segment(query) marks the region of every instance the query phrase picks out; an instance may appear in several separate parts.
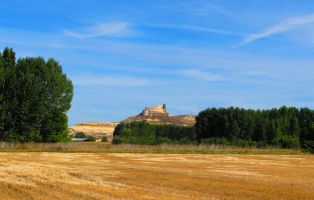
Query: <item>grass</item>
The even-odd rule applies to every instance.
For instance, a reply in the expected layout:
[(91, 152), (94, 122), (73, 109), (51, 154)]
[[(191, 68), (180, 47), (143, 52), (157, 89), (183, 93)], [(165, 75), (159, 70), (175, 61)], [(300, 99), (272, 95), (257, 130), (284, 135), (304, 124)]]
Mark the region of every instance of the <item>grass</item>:
[(1, 152), (0, 157), (0, 192), (1, 200), (11, 199), (65, 199), (74, 200), (87, 199), (91, 200), (106, 199), (122, 199), (137, 200), (141, 199), (160, 200), (198, 200), (213, 199), (218, 200), (222, 199), (243, 200), (275, 200), (314, 199), (314, 156), (306, 155), (260, 155), (214, 154), (209, 155), (203, 154), (163, 154), (89, 153), (73, 153), (11, 152)]
[(267, 147), (269, 148), (241, 147), (230, 146), (212, 145), (114, 145), (106, 143), (92, 142), (84, 142), (82, 143), (23, 143), (25, 144), (17, 143), (0, 143), (0, 152), (52, 152), (75, 153), (156, 153), (179, 154), (264, 154), (287, 155), (293, 155), (308, 154), (298, 149), (285, 149), (275, 148)]

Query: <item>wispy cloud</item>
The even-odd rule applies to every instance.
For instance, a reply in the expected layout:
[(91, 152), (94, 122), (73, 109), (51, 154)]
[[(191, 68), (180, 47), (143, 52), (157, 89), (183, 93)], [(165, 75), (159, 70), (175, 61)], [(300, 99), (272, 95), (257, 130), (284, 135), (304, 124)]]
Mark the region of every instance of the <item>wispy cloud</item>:
[(242, 33), (225, 30), (212, 28), (205, 27), (201, 26), (189, 25), (185, 25), (167, 24), (160, 24), (159, 25), (154, 24), (149, 26), (161, 28), (178, 29), (182, 29), (186, 30), (202, 32), (213, 33), (227, 35), (241, 36), (246, 35)]
[(84, 39), (97, 37), (106, 36), (123, 36), (127, 35), (131, 32), (129, 23), (124, 22), (115, 22), (111, 23), (103, 23), (99, 24), (89, 27), (85, 28), (83, 31), (74, 31), (66, 30), (64, 31), (65, 35), (76, 38), (80, 39)]
[(197, 69), (185, 69), (187, 70), (182, 70), (181, 72), (184, 76), (198, 80), (205, 81), (217, 81), (224, 80), (222, 79), (224, 78), (219, 75), (206, 72), (201, 71)]
[(75, 85), (88, 86), (115, 86), (145, 86), (152, 85), (153, 81), (149, 79), (135, 77), (125, 76), (109, 76), (89, 75), (77, 75), (71, 77)]
[(239, 46), (245, 45), (252, 42), (260, 39), (265, 38), (272, 35), (293, 30), (299, 27), (310, 24), (314, 23), (314, 14), (310, 14), (310, 15), (301, 16), (290, 18), (287, 19), (280, 23), (265, 29), (265, 31), (264, 31), (250, 35), (244, 39), (244, 40)]

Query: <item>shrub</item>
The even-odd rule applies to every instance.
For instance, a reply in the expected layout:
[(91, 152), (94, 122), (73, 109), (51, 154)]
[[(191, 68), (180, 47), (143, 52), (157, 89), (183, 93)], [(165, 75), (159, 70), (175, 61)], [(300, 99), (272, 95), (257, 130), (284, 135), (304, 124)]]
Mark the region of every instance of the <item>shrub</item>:
[(108, 142), (108, 139), (105, 135), (103, 138), (102, 136), (101, 142)]
[(249, 140), (237, 139), (233, 140), (232, 140), (231, 144), (235, 146), (242, 147), (252, 147), (257, 145), (257, 143), (253, 141)]
[(274, 140), (274, 144), (279, 147), (284, 148), (300, 148), (299, 136), (298, 138), (298, 136), (288, 135), (284, 135), (279, 138), (277, 138)]
[(256, 147), (259, 148), (263, 148), (268, 146), (267, 142), (265, 141), (257, 141), (256, 143)]
[(201, 144), (210, 145), (214, 144), (219, 145), (230, 145), (230, 143), (226, 138), (220, 137), (212, 137), (210, 138), (202, 139), (201, 142)]
[(96, 138), (94, 136), (90, 135), (87, 136), (87, 141), (90, 142), (95, 142), (96, 140)]
[(156, 140), (156, 144), (172, 144), (173, 142), (170, 138), (166, 137), (158, 137)]
[(304, 141), (303, 144), (303, 148), (307, 151), (312, 152), (310, 153), (314, 153), (314, 140), (307, 140), (309, 141)]
[(75, 138), (87, 138), (86, 134), (83, 132), (78, 132), (75, 134)]
[(121, 138), (118, 136), (114, 136), (112, 142), (112, 144), (122, 144), (123, 143)]

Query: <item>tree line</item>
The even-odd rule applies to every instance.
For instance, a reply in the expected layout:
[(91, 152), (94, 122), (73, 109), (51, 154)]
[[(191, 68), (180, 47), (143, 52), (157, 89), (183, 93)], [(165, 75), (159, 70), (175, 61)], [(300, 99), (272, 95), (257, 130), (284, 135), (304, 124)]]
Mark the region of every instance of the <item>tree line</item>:
[(231, 144), (235, 144), (239, 143), (243, 145), (268, 146), (276, 146), (286, 148), (298, 148), (300, 147), (311, 150), (314, 146), (314, 111), (307, 108), (298, 109), (293, 107), (285, 107), (285, 106), (278, 109), (260, 110), (256, 110), (236, 108), (221, 108), (219, 109), (213, 108), (202, 111), (196, 118), (196, 122), (195, 126), (197, 134), (198, 140), (204, 142), (207, 140), (208, 142), (215, 141), (215, 139), (225, 139), (225, 141)]
[(190, 144), (215, 144), (245, 146), (254, 146), (259, 147), (272, 146), (284, 148), (301, 148), (314, 151), (314, 111), (307, 108), (298, 109), (293, 107), (284, 107), (277, 109), (257, 110), (229, 107), (231, 108), (210, 108), (200, 112), (196, 117), (196, 124), (192, 127), (188, 127), (172, 125), (152, 125), (145, 122), (134, 122), (127, 124), (121, 124), (117, 126), (114, 135), (114, 141), (118, 143), (149, 144), (171, 143)]
[(15, 52), (9, 48), (5, 48), (0, 54), (0, 140), (11, 142), (55, 142), (68, 140), (68, 130), (67, 123), (68, 119), (66, 113), (70, 108), (73, 95), (73, 87), (72, 83), (63, 72), (60, 64), (53, 58), (46, 60), (40, 57), (27, 57), (16, 60)]
[(150, 124), (145, 121), (136, 121), (129, 123), (122, 123), (118, 124), (114, 131), (113, 143), (116, 144), (122, 143), (127, 144), (147, 144), (151, 145), (162, 144), (187, 144), (196, 143), (196, 134), (193, 127), (179, 126), (171, 124), (159, 125), (154, 124)]

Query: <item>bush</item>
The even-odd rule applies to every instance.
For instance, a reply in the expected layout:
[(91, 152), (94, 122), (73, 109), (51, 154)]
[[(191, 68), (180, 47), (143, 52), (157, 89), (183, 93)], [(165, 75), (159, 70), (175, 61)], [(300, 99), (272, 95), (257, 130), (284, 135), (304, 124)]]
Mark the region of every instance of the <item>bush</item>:
[(114, 136), (112, 142), (112, 144), (122, 144), (123, 143), (122, 139), (118, 136)]
[(173, 142), (170, 138), (166, 137), (158, 137), (156, 140), (156, 144), (172, 144)]
[(228, 145), (232, 144), (225, 138), (221, 137), (212, 137), (210, 138), (202, 139), (201, 142), (201, 144), (210, 145), (214, 144), (217, 145)]
[(203, 139), (201, 141), (201, 144), (210, 145), (232, 145), (242, 147), (250, 147), (258, 145), (256, 143), (256, 142), (250, 140), (236, 139), (238, 138), (233, 139), (230, 141), (225, 138), (221, 137), (213, 137), (209, 138)]
[(267, 142), (265, 141), (257, 141), (256, 143), (256, 147), (259, 148), (263, 148), (268, 146)]
[(274, 141), (274, 145), (282, 148), (300, 148), (300, 146), (299, 137), (291, 135), (284, 135), (279, 138), (276, 138)]
[(94, 136), (90, 135), (87, 136), (87, 141), (90, 142), (95, 142), (96, 140), (96, 138)]
[(303, 144), (303, 148), (307, 151), (312, 152), (310, 153), (314, 153), (314, 140), (307, 140), (309, 141), (304, 141)]
[(252, 147), (257, 146), (257, 143), (253, 141), (249, 140), (237, 139), (233, 140), (232, 140), (231, 144), (235, 146), (242, 147)]
[(103, 138), (102, 136), (101, 142), (108, 142), (108, 139), (105, 135)]
[(75, 138), (87, 138), (86, 134), (83, 132), (78, 132), (75, 134)]

